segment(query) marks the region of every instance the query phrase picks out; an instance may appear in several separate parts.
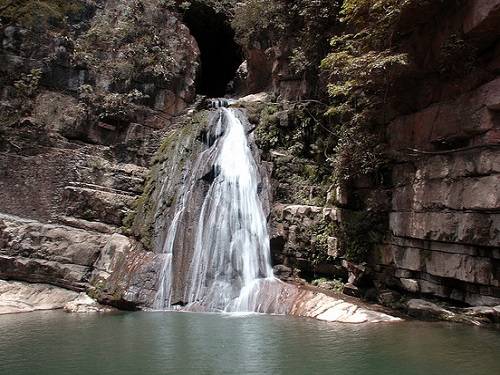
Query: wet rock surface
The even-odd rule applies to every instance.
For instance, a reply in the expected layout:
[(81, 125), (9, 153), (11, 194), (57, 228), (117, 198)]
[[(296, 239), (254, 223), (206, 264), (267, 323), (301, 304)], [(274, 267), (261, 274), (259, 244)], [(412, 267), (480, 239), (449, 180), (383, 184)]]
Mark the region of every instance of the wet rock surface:
[(374, 306), (366, 307), (362, 307), (355, 303), (349, 302), (340, 297), (337, 298), (320, 293), (308, 291), (301, 291), (294, 304), (289, 315), (314, 318), (320, 320), (331, 322), (348, 323), (356, 324), (365, 323), (398, 322), (400, 318), (392, 316), (386, 313), (374, 310)]
[(406, 312), (412, 317), (423, 320), (443, 320), (470, 324), (479, 326), (489, 324), (494, 324), (500, 322), (500, 306), (489, 307), (487, 306), (478, 306), (466, 308), (458, 308), (441, 303), (432, 302), (420, 299), (412, 299), (406, 302)]
[(443, 308), (431, 302), (423, 300), (417, 299), (413, 299), (407, 302), (407, 307), (409, 315), (417, 318), (426, 319), (435, 319), (437, 320), (451, 318), (454, 314), (450, 311)]
[(389, 312), (380, 306), (364, 304), (358, 300), (344, 295), (323, 291), (320, 289), (304, 285), (299, 285), (295, 283), (287, 283), (276, 280), (265, 280), (266, 285), (263, 293), (258, 294), (258, 300), (260, 308), (259, 312), (290, 315), (300, 317), (312, 318), (328, 322), (349, 323), (370, 323), (393, 322), (403, 321), (402, 319), (393, 315)]

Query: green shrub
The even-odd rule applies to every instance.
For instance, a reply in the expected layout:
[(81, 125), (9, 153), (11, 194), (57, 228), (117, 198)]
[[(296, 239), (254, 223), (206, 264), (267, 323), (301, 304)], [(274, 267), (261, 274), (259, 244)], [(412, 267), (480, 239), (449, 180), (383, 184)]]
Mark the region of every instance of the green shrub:
[(35, 95), (39, 88), (39, 84), (42, 76), (42, 69), (32, 69), (28, 74), (22, 74), (18, 81), (14, 81), (14, 86), (19, 96), (27, 98), (31, 97)]
[(55, 25), (59, 25), (63, 23), (66, 17), (76, 14), (82, 11), (84, 7), (83, 2), (79, 0), (0, 0), (0, 17), (28, 28), (45, 27), (50, 24)]
[(331, 280), (326, 278), (318, 278), (320, 279), (316, 279), (311, 282), (312, 285), (317, 286), (327, 285), (329, 290), (330, 289), (337, 293), (342, 293), (345, 285), (343, 281), (339, 279), (335, 279)]
[(232, 25), (235, 30), (237, 39), (241, 45), (253, 48), (256, 42), (260, 42), (261, 46), (272, 45), (279, 45), (283, 40), (287, 41), (286, 45), (291, 46), (290, 57), (291, 66), (296, 74), (304, 74), (309, 73), (311, 78), (317, 77), (317, 70), (322, 57), (326, 54), (329, 40), (338, 24), (338, 13), (341, 1), (335, 0), (299, 0), (291, 2), (286, 0), (247, 0), (236, 3)]
[(322, 60), (322, 67), (329, 75), (328, 91), (332, 99), (332, 105), (327, 113), (335, 125), (333, 129), (338, 139), (334, 157), (330, 159), (334, 168), (335, 180), (349, 180), (355, 177), (377, 171), (384, 164), (383, 149), (383, 125), (385, 121), (383, 114), (391, 84), (406, 70), (409, 64), (408, 57), (405, 53), (399, 52), (397, 43), (393, 44), (394, 34), (403, 8), (415, 0), (345, 0), (342, 10), (345, 32), (331, 39), (332, 52)]
[[(75, 64), (83, 64), (95, 71), (111, 71), (114, 83), (118, 84), (131, 81), (142, 75), (150, 75), (157, 79), (169, 82), (175, 75), (179, 67), (175, 58), (176, 51), (172, 48), (173, 41), (165, 37), (165, 30), (159, 27), (157, 20), (151, 19), (150, 14), (162, 14), (171, 5), (163, 4), (158, 0), (147, 2), (138, 1), (129, 3), (118, 16), (104, 12), (98, 13), (95, 17), (91, 28), (84, 33), (75, 45), (75, 50), (73, 58)], [(116, 54), (112, 55), (113, 50)]]
[(359, 263), (366, 262), (370, 253), (371, 254), (375, 246), (381, 242), (387, 229), (387, 224), (380, 214), (372, 211), (351, 211), (345, 215), (336, 229), (336, 235), (339, 239), (342, 247), (345, 251), (345, 256), (348, 260)]
[(449, 36), (441, 45), (440, 54), (438, 57), (439, 72), (442, 77), (450, 78), (463, 76), (465, 74), (471, 72), (475, 65), (476, 61), (477, 48), (469, 42), (465, 41), (462, 35), (454, 33)]
[(97, 91), (90, 85), (82, 85), (79, 89), (79, 98), (91, 108), (96, 111), (97, 117), (101, 120), (110, 119), (118, 121), (128, 121), (132, 110), (134, 109), (133, 105), (149, 97), (136, 89), (132, 90), (127, 93), (104, 93)]

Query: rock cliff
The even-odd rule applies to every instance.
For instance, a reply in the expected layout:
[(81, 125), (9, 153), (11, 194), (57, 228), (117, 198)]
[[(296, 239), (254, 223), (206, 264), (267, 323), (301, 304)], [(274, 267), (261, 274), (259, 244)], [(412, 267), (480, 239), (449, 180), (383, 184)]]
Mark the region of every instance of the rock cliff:
[[(268, 202), (272, 255), (276, 274), (284, 280), (304, 284), (313, 282), (320, 287), (399, 307), (401, 294), (413, 297), (428, 297), (463, 305), (500, 305), (500, 192), (499, 115), (500, 107), (499, 0), (456, 2), (449, 6), (430, 4), (402, 10), (394, 31), (397, 48), (411, 57), (412, 67), (393, 80), (376, 117), (378, 147), (384, 149), (384, 166), (376, 172), (353, 171), (356, 177), (345, 180), (333, 179), (337, 147), (333, 133), (339, 125), (324, 114), (329, 106), (326, 74), (318, 66), (328, 52), (330, 38), (346, 31), (338, 17), (338, 3), (300, 1), (292, 7), (282, 0), (272, 1), (259, 17), (272, 17), (274, 24), (244, 34), (246, 3), (215, 6), (205, 1), (183, 14), (172, 1), (68, 1), (44, 0), (53, 10), (45, 15), (33, 1), (11, 2), (1, 9), (0, 96), (0, 275), (3, 293), (22, 311), (18, 297), (28, 295), (43, 306), (63, 307), (83, 291), (103, 303), (128, 310), (150, 305), (158, 286), (158, 275), (162, 262), (161, 247), (186, 170), (193, 167), (193, 156), (204, 147), (206, 116), (196, 95), (212, 83), (208, 66), (218, 59), (203, 52), (215, 39), (201, 37), (204, 23), (197, 18), (212, 17), (206, 24), (218, 30), (229, 45), (236, 46), (226, 18), (236, 14), (233, 26), (246, 59), (229, 86), (242, 95), (269, 92), (245, 97), (235, 104), (249, 115), (248, 129), (260, 150), (264, 201)], [(294, 310), (297, 315), (318, 316), (338, 304), (328, 298), (321, 312), (300, 305), (300, 299), (324, 298), (303, 290)], [(212, 170), (199, 169), (198, 183), (188, 207), (194, 216)], [(231, 54), (228, 69), (234, 71), (241, 58), (239, 50)], [(178, 247), (189, 247), (191, 228), (187, 227)], [(54, 297), (50, 303), (37, 296), (46, 292)], [(231, 76), (217, 83), (218, 93)], [(77, 301), (67, 309), (78, 310), (81, 303)], [(189, 262), (189, 253), (178, 262)]]
[[(417, 98), (416, 103), (417, 110), (394, 119), (387, 127), (387, 139), (394, 158), (390, 188), (392, 196), (388, 206), (389, 234), (374, 261), (378, 264), (376, 268), (384, 282), (411, 293), (436, 296), (471, 305), (496, 305), (500, 303), (499, 256), (498, 252), (500, 244), (499, 203), (500, 190), (498, 168), (499, 149), (497, 104), (499, 91), (498, 82), (498, 40), (500, 29), (492, 26), (500, 15), (500, 3), (496, 1), (471, 1), (457, 11), (448, 13), (447, 26), (439, 26), (429, 37), (434, 46), (454, 32), (461, 32), (470, 49), (477, 51), (474, 67), (465, 74), (446, 83), (424, 83), (417, 85), (416, 95), (420, 94), (424, 100)], [(423, 96), (424, 90), (430, 90), (430, 94)], [(426, 56), (436, 53), (431, 49)]]
[[(122, 223), (132, 208), (132, 204), (142, 193), (151, 159), (160, 145), (163, 136), (176, 119), (195, 99), (195, 81), (199, 66), (199, 48), (188, 29), (161, 1), (74, 1), (66, 8), (57, 1), (8, 3), (2, 10), (0, 30), (2, 41), (0, 80), (1, 84), (0, 209), (2, 213), (0, 229), (0, 275), (2, 279), (48, 284), (72, 290), (98, 294), (97, 281), (108, 277), (111, 271), (131, 249), (141, 249), (142, 245), (123, 235)], [(116, 302), (120, 307), (135, 308), (135, 304)], [(55, 13), (45, 14), (47, 4)]]
[[(345, 291), (392, 304), (400, 295), (386, 292), (387, 288), (407, 295), (432, 297), (458, 304), (495, 306), (500, 303), (499, 274), (499, 202), (500, 190), (498, 170), (499, 147), (498, 128), (498, 41), (500, 30), (495, 25), (500, 15), (500, 3), (496, 1), (472, 1), (444, 6), (436, 4), (415, 4), (401, 10), (393, 30), (397, 51), (407, 54), (411, 65), (387, 90), (385, 103), (375, 120), (384, 133), (379, 138), (388, 161), (382, 170), (339, 183), (324, 177), (323, 164), (327, 163), (330, 150), (316, 139), (331, 136), (316, 129), (326, 126), (311, 102), (297, 106), (297, 98), (325, 99), (311, 93), (318, 82), (303, 76), (291, 81), (280, 79), (280, 69), (289, 69), (293, 62), (293, 50), (302, 40), (293, 33), (293, 27), (286, 29), (292, 40), (283, 41), (267, 29), (249, 37), (255, 42), (247, 45), (248, 77), (253, 83), (261, 82), (259, 87), (247, 86), (250, 91), (264, 87), (272, 91), (278, 99), (262, 110), (255, 120), (266, 131), (261, 134), (260, 145), (265, 151), (264, 158), (272, 164), (275, 198), (272, 223), (272, 246), (274, 260), (281, 275), (286, 278), (300, 276), (310, 281), (317, 278), (339, 279), (346, 283)], [(315, 147), (324, 150), (326, 159), (314, 153)]]

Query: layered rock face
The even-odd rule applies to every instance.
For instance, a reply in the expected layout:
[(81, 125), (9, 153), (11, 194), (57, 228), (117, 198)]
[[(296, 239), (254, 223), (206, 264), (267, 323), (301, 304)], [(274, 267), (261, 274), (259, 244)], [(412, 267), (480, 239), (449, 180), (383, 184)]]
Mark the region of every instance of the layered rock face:
[[(293, 177), (294, 167), (306, 176), (308, 172), (302, 161), (285, 148), (271, 151), (268, 159), (274, 168), (275, 202), (271, 224), (273, 259), (280, 277), (288, 278), (300, 275), (308, 279), (319, 277), (338, 278), (360, 285), (359, 275), (364, 275), (367, 289), (378, 289), (380, 300), (393, 294), (385, 294), (388, 287), (408, 294), (440, 298), (460, 304), (494, 306), (500, 304), (500, 238), (499, 113), (499, 29), (495, 26), (500, 16), (500, 1), (472, 1), (459, 6), (443, 9), (431, 4), (420, 13), (409, 10), (400, 15), (401, 49), (411, 55), (415, 75), (392, 88), (399, 94), (381, 115), (387, 123), (385, 138), (388, 143), (386, 150), (393, 160), (386, 173), (354, 180), (347, 186), (340, 186), (336, 201), (314, 202), (290, 193), (283, 194), (282, 184), (288, 186), (290, 191), (304, 189)], [(366, 212), (374, 215), (384, 227), (385, 239), (367, 239), (376, 246), (367, 250), (363, 260), (368, 264), (357, 265), (342, 260), (346, 255), (346, 244), (359, 242), (360, 237), (370, 238), (369, 229), (340, 239), (336, 227), (345, 223), (351, 213)], [(279, 62), (272, 57), (264, 64), (258, 64), (264, 58), (255, 51), (249, 50), (249, 73), (264, 77), (277, 95), (289, 99), (286, 83), (278, 87), (270, 72), (275, 67), (278, 73)], [(285, 138), (287, 133), (297, 129), (288, 123), (290, 109), (271, 114), (276, 118), (278, 133), (271, 136)], [(432, 24), (428, 21), (430, 13), (440, 21)], [(320, 196), (324, 193), (316, 188), (311, 196)], [(292, 90), (296, 99), (306, 93)], [(324, 212), (338, 212), (333, 220)], [(308, 180), (309, 188), (314, 189), (314, 182)], [(286, 41), (281, 48), (287, 50)]]
[[(423, 111), (395, 120), (389, 127), (392, 148), (409, 149), (417, 149), (412, 156), (405, 157), (393, 170), (393, 190), (389, 223), (391, 234), (388, 244), (381, 250), (379, 261), (383, 268), (393, 267), (403, 289), (412, 292), (430, 294), (465, 302), (474, 305), (500, 303), (499, 257), (500, 233), (500, 179), (499, 170), (500, 160), (498, 142), (494, 137), (498, 130), (495, 103), (498, 99), (498, 80), (494, 80), (478, 89), (463, 95), (454, 101), (436, 104)], [(467, 146), (435, 152), (435, 144), (450, 142), (458, 139), (463, 140)]]
[[(500, 16), (500, 1), (472, 1), (454, 22), (462, 25), (464, 37), (472, 46), (482, 52), (478, 69), (453, 87), (438, 87), (432, 96), (435, 102), (416, 112), (397, 118), (388, 125), (387, 136), (397, 164), (392, 169), (392, 197), (388, 207), (390, 234), (375, 260), (382, 281), (408, 292), (436, 296), (472, 305), (500, 305), (500, 168), (499, 107), (500, 82), (498, 78), (498, 28), (494, 27)], [(443, 38), (447, 34), (442, 30), (434, 38)]]
[[(0, 163), (0, 278), (55, 286), (78, 292), (85, 292), (125, 308), (133, 308), (147, 297), (148, 288), (142, 286), (153, 278), (147, 271), (128, 277), (128, 269), (123, 269), (119, 282), (133, 289), (135, 277), (141, 279), (140, 295), (123, 299), (114, 286), (107, 295), (100, 282), (124, 264), (126, 257), (145, 258), (154, 256), (145, 252), (142, 245), (123, 235), (122, 225), (136, 198), (142, 194), (151, 159), (169, 128), (195, 98), (195, 79), (199, 63), (199, 51), (196, 42), (185, 25), (159, 2), (152, 1), (142, 7), (133, 1), (112, 1), (92, 2), (80, 1), (64, 22), (53, 23), (44, 19), (40, 9), (32, 15), (34, 19), (5, 19), (1, 27), (2, 48), (0, 56), (2, 90), (1, 94)], [(80, 310), (87, 303), (81, 300), (69, 309)]]

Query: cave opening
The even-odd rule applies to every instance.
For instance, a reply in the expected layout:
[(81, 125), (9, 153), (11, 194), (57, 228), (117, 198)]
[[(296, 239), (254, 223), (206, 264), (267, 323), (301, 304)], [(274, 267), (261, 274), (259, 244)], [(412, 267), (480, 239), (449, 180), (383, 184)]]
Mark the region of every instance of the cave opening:
[(200, 2), (193, 2), (184, 15), (183, 20), (190, 30), (199, 45), (201, 56), (201, 67), (197, 79), (197, 93), (211, 97), (223, 97), (226, 93), (230, 82), (234, 77), (236, 72), (243, 60), (241, 49), (234, 39), (235, 34), (226, 16), (220, 12), (219, 13), (209, 6)]

